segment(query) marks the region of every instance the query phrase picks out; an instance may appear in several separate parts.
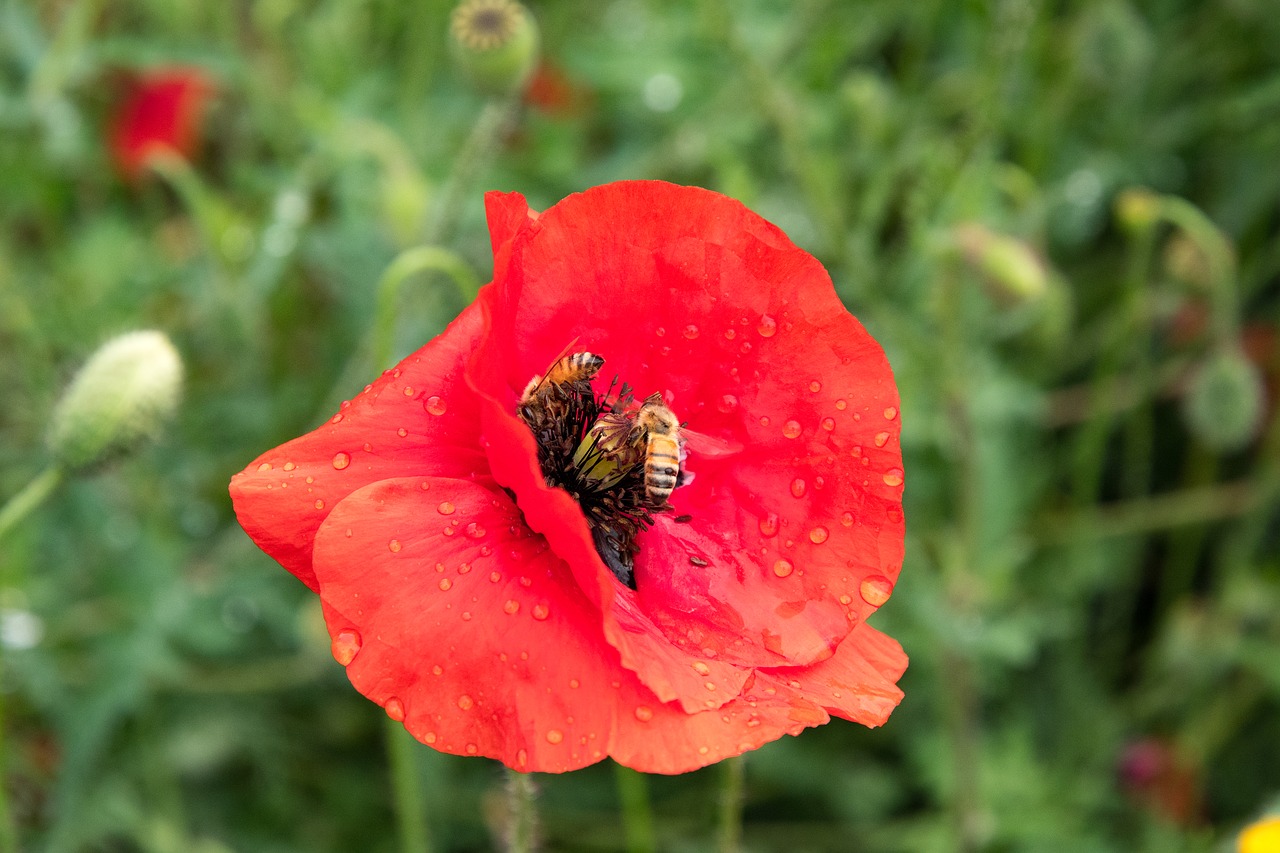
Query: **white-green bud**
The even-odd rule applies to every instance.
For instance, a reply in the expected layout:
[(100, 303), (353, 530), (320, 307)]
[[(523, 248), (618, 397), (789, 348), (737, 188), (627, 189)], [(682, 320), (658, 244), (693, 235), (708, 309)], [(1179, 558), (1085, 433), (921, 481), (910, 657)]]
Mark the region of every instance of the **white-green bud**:
[(83, 468), (133, 448), (157, 435), (174, 412), (180, 398), (183, 368), (180, 356), (168, 338), (159, 331), (137, 331), (112, 339), (98, 349), (76, 375), (55, 408), (48, 436), (48, 444), (57, 462), (68, 469)]
[(1192, 433), (1207, 446), (1218, 451), (1240, 450), (1255, 438), (1261, 426), (1266, 392), (1259, 371), (1237, 347), (1226, 347), (1212, 354), (1200, 365), (1192, 376), (1183, 401), (1185, 419)]

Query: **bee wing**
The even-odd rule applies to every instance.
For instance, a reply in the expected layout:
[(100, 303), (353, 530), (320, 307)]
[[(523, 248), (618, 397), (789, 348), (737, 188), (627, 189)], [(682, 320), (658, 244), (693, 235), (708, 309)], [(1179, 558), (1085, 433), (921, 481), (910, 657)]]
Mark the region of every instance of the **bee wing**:
[(699, 457), (710, 459), (726, 458), (735, 455), (744, 449), (744, 445), (739, 442), (718, 438), (686, 428), (681, 428), (680, 433), (682, 441), (682, 460), (687, 450)]
[(548, 376), (557, 363), (568, 354), (577, 344), (579, 339), (575, 337), (552, 359), (544, 372), (531, 380), (524, 390), (521, 396), (521, 400), (528, 400), (538, 391), (542, 388)]

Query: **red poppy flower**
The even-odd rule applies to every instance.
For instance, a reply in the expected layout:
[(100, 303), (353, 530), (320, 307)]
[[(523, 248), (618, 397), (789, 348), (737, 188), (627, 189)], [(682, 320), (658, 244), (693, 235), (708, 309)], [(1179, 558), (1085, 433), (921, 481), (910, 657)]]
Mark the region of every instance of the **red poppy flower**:
[[(336, 656), (356, 687), (421, 740), (445, 752), (491, 756), (521, 771), (568, 771), (608, 757), (641, 771), (677, 774), (840, 717), (872, 726), (883, 723), (902, 696), (895, 683), (907, 663), (900, 646), (864, 621), (888, 598), (903, 558), (902, 476), (896, 389), (882, 350), (841, 304), (822, 265), (741, 204), (712, 192), (657, 182), (623, 182), (588, 190), (537, 214), (518, 193), (486, 196), (495, 260), (494, 282), (438, 337), (369, 386), (322, 427), (263, 455), (231, 482), (239, 521), (259, 545), (321, 596)], [(518, 413), (526, 386), (566, 352), (591, 352), (606, 359), (586, 402), (609, 406), (605, 377), (617, 376), (642, 400), (656, 393), (685, 426), (681, 482), (634, 536), (634, 584), (621, 583), (596, 547), (600, 524), (567, 490), (546, 484), (547, 445)]]
[(199, 140), (200, 123), (205, 105), (215, 88), (209, 77), (198, 69), (186, 67), (171, 67), (149, 71), (131, 83), (126, 97), (116, 110), (110, 121), (110, 150), (116, 166), (128, 180), (137, 180), (153, 157), (167, 153), (189, 158), (195, 153)]

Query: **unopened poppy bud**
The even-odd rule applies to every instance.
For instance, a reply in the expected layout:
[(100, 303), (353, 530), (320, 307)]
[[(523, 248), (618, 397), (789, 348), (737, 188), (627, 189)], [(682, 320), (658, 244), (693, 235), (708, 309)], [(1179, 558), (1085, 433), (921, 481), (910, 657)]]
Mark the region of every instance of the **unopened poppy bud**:
[(524, 6), (512, 0), (465, 0), (452, 13), (450, 32), (450, 47), (456, 63), (479, 90), (488, 95), (500, 96), (518, 92), (528, 83), (537, 63), (539, 52), (539, 32), (531, 14)]
[(75, 377), (54, 410), (48, 441), (52, 453), (59, 463), (70, 469), (82, 468), (129, 449), (155, 436), (175, 409), (181, 392), (182, 366), (180, 357), (168, 338), (159, 331), (137, 331), (112, 339), (97, 350)]
[(980, 224), (968, 223), (957, 226), (952, 232), (955, 243), (967, 261), (981, 276), (993, 298), (1004, 305), (1022, 305), (1038, 301), (1044, 297), (1049, 287), (1049, 270), (1035, 250), (1021, 240), (997, 233)]
[(1265, 393), (1262, 380), (1256, 368), (1237, 347), (1230, 347), (1213, 354), (1200, 366), (1192, 377), (1183, 401), (1185, 419), (1192, 433), (1210, 448), (1220, 451), (1239, 450), (1255, 437), (1261, 423)]
[(1161, 216), (1159, 196), (1146, 188), (1131, 188), (1120, 193), (1116, 199), (1114, 206), (1116, 218), (1123, 227), (1132, 232), (1143, 231), (1153, 226)]

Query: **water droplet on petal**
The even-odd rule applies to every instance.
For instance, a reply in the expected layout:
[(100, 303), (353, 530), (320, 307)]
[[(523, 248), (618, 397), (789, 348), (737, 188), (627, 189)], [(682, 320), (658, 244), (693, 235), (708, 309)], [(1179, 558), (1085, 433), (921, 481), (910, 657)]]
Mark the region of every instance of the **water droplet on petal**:
[(732, 328), (727, 328), (724, 333), (724, 337), (728, 340), (733, 340), (736, 336), (736, 331)]
[(854, 522), (854, 518), (853, 514), (849, 512), (844, 512), (841, 517), (841, 524), (846, 527), (851, 527)]
[(824, 430), (830, 432), (834, 431), (836, 424), (834, 419), (830, 417), (826, 417), (821, 421), (821, 425)]
[(465, 746), (465, 753), (469, 755), (474, 755), (478, 753), (478, 746), (473, 743), (467, 743)]
[(527, 765), (528, 755), (526, 750), (522, 748), (517, 751), (516, 759), (517, 767), (523, 767)]
[(564, 738), (563, 732), (555, 729), (552, 729), (547, 731), (545, 736), (547, 741), (552, 744), (558, 744), (562, 742)]
[(835, 404), (836, 409), (841, 411), (845, 410), (847, 406), (847, 402), (843, 399), (838, 399)]
[(901, 510), (896, 507), (892, 507), (887, 510), (886, 514), (889, 520), (894, 523), (902, 522), (903, 516)]
[(822, 386), (821, 382), (817, 380), (814, 380), (809, 383), (809, 387), (810, 391), (816, 393), (821, 391)]
[(692, 664), (692, 668), (699, 674), (704, 676), (710, 674), (710, 669), (708, 665), (701, 661), (696, 661)]
[(437, 512), (443, 515), (452, 515), (455, 511), (455, 507), (453, 503), (448, 501), (443, 501), (437, 506)]
[(891, 435), (887, 432), (879, 432), (874, 438), (874, 442), (877, 447), (884, 447)]
[(438, 676), (442, 675), (443, 671), (442, 667), (438, 665), (434, 665), (432, 668), (432, 674)]
[(402, 722), (405, 718), (406, 713), (404, 705), (398, 698), (392, 697), (386, 703), (384, 707), (385, 711), (389, 718), (397, 722)]
[(800, 436), (802, 429), (798, 421), (792, 420), (787, 420), (783, 426), (782, 432), (785, 437), (790, 439), (794, 439)]
[(444, 399), (437, 395), (431, 395), (423, 403), (424, 409), (430, 414), (437, 416), (443, 415), (447, 409), (447, 405)]
[(767, 538), (771, 538), (777, 535), (779, 527), (779, 519), (777, 515), (773, 513), (768, 513), (764, 518), (760, 519), (759, 524), (760, 533)]
[(883, 476), (883, 480), (885, 484), (894, 487), (902, 485), (903, 481), (903, 470), (896, 468), (890, 468)]
[(801, 478), (795, 478), (790, 485), (790, 490), (792, 495), (797, 498), (803, 497), (807, 491), (807, 484), (805, 480)]
[(780, 578), (784, 578), (790, 575), (794, 568), (793, 564), (789, 561), (785, 559), (778, 559), (773, 566), (773, 573)]
[(405, 428), (402, 427), (397, 430), (397, 435), (402, 438), (407, 437), (409, 431)]
[(486, 535), (486, 531), (484, 527), (474, 522), (467, 524), (465, 532), (468, 537), (475, 539), (481, 539)]
[(768, 338), (774, 336), (777, 330), (777, 324), (776, 320), (765, 313), (760, 319), (757, 325), (757, 331), (763, 337)]
[(682, 333), (685, 338), (689, 340), (694, 340), (699, 336), (700, 330), (695, 324), (689, 324), (684, 329)]
[(503, 606), (503, 611), (509, 615), (514, 615), (520, 610), (520, 603), (514, 600), (508, 599)]
[(332, 459), (332, 465), (334, 469), (341, 470), (347, 468), (351, 462), (351, 455), (345, 452), (338, 452)]
[(336, 661), (345, 666), (350, 664), (362, 646), (362, 639), (359, 633), (353, 630), (342, 630), (334, 637), (331, 643), (331, 651)]
[(403, 390), (403, 392), (406, 397), (410, 397), (414, 396), (414, 389), (410, 386), (406, 386)]
[(321, 499), (317, 499), (314, 503), (314, 507), (318, 510), (322, 510), (325, 506), (325, 502)]
[(759, 417), (759, 424), (763, 427), (768, 427), (771, 421), (767, 415)]
[(867, 578), (861, 583), (859, 592), (863, 600), (874, 607), (879, 607), (887, 601), (891, 594), (894, 585), (885, 577), (877, 575)]
[(828, 539), (829, 533), (828, 529), (822, 526), (818, 526), (809, 531), (809, 540), (815, 544), (822, 544)]
[(886, 407), (883, 413), (886, 420), (892, 420), (896, 418), (899, 410), (895, 407)]
[(549, 616), (549, 607), (545, 604), (535, 604), (531, 610), (531, 614), (534, 619), (540, 621), (545, 621)]
[(496, 571), (492, 571), (489, 576), (489, 580), (494, 583), (500, 582), (501, 578), (501, 574)]
[(474, 700), (468, 694), (461, 694), (457, 700), (457, 705), (462, 711), (471, 710), (474, 706)]
[(330, 424), (335, 424), (340, 423), (344, 419), (344, 415), (341, 413), (335, 413), (330, 420)]
[(642, 706), (637, 706), (634, 712), (636, 718), (643, 722), (648, 722), (653, 718), (654, 714), (653, 709), (647, 706), (641, 705)]
[(841, 594), (838, 599), (841, 604), (846, 606), (852, 603), (852, 598), (847, 594)]
[(388, 546), (389, 550), (394, 553), (397, 553), (401, 550), (402, 546), (399, 540), (393, 539), (389, 541)]
[(721, 397), (718, 403), (718, 408), (721, 413), (729, 413), (735, 410), (738, 405), (738, 399), (735, 395), (726, 394)]
[(443, 578), (439, 581), (438, 586), (441, 591), (447, 591), (451, 589), (453, 584), (452, 580), (448, 578)]

